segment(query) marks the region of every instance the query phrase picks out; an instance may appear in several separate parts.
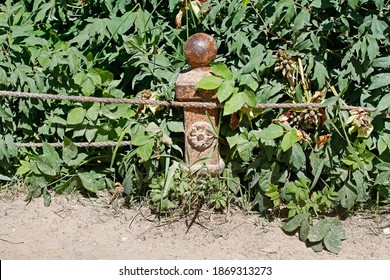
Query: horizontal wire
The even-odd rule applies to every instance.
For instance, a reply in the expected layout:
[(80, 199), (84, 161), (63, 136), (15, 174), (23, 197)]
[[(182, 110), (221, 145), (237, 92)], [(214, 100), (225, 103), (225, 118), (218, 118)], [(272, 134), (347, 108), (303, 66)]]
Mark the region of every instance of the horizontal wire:
[[(203, 108), (208, 109), (219, 108), (223, 108), (223, 105), (215, 102), (192, 102), (170, 101), (148, 100), (131, 99), (121, 98), (107, 98), (97, 97), (75, 96), (60, 95), (39, 93), (14, 92), (12, 91), (0, 91), (0, 96), (7, 97), (32, 98), (39, 99), (64, 100), (78, 102), (92, 102), (116, 104), (132, 104), (156, 106), (168, 106), (190, 108)], [(308, 108), (326, 108), (325, 104), (317, 103), (261, 103), (256, 105), (256, 108), (262, 109), (273, 108), (271, 109)], [(370, 112), (376, 111), (376, 108), (370, 108), (355, 106), (341, 106), (340, 110), (354, 110), (358, 109)], [(244, 107), (250, 108), (248, 105)]]
[[(72, 96), (41, 93), (33, 93), (9, 91), (0, 91), (0, 96), (7, 97), (30, 98), (38, 99), (63, 100), (77, 102), (92, 102), (114, 104), (128, 104), (139, 105), (162, 106), (168, 106), (190, 108), (202, 108), (206, 109), (223, 108), (223, 105), (215, 102), (192, 102), (170, 101), (148, 100), (117, 98), (88, 97), (84, 96)], [(256, 108), (263, 109), (271, 108), (272, 109), (289, 109), (293, 108), (297, 109), (310, 108), (326, 108), (325, 104), (317, 103), (262, 103), (256, 104)], [(97, 147), (104, 147), (127, 146), (131, 145), (129, 141), (116, 142), (110, 141), (105, 142), (75, 142), (74, 145), (78, 147)], [(370, 108), (355, 106), (340, 106), (340, 110), (361, 110), (369, 112), (374, 112), (377, 108)], [(39, 148), (43, 147), (43, 143), (15, 143), (16, 146), (20, 148)], [(62, 147), (64, 143), (47, 143), (54, 147)], [(249, 106), (245, 105), (245, 107), (250, 108)]]
[[(121, 146), (129, 146), (131, 145), (130, 141), (115, 142), (113, 141), (108, 141), (106, 142), (90, 142), (92, 143), (86, 142), (75, 142), (73, 143), (76, 147), (87, 148), (91, 147), (92, 148), (110, 147)], [(16, 146), (20, 148), (42, 148), (44, 144), (45, 143), (15, 143), (15, 147)], [(63, 147), (63, 143), (46, 143), (53, 147), (58, 148)]]

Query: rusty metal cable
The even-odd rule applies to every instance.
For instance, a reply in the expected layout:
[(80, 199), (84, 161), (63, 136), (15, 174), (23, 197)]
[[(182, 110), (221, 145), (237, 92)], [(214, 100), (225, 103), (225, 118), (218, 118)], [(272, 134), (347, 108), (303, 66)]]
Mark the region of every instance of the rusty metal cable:
[[(54, 94), (38, 93), (17, 92), (11, 91), (0, 91), (0, 96), (5, 97), (28, 98), (52, 100), (62, 100), (76, 102), (93, 102), (113, 104), (145, 105), (156, 106), (167, 106), (189, 108), (202, 108), (206, 109), (223, 108), (223, 105), (215, 102), (190, 102), (168, 101), (148, 100), (117, 98), (88, 97), (86, 96), (71, 96)], [(326, 106), (320, 103), (262, 103), (256, 105), (256, 108), (265, 109), (269, 108), (272, 109), (289, 109), (293, 108), (297, 109), (312, 108), (325, 108)], [(109, 141), (105, 142), (77, 142), (73, 143), (78, 147), (85, 148), (92, 148), (110, 147), (121, 146), (131, 146), (130, 141), (115, 142), (113, 141)], [(341, 106), (340, 110), (351, 110), (358, 109), (373, 113), (377, 108), (370, 108), (355, 106)], [(16, 146), (20, 148), (40, 148), (44, 145), (41, 143), (15, 143)], [(62, 147), (63, 143), (47, 143), (54, 147)]]
[[(93, 102), (115, 104), (143, 105), (158, 106), (166, 106), (190, 108), (203, 108), (207, 109), (218, 108), (223, 108), (224, 105), (213, 102), (190, 102), (168, 101), (146, 100), (119, 98), (85, 97), (87, 96), (72, 96), (52, 94), (38, 93), (15, 92), (11, 91), (0, 91), (0, 96), (7, 97), (30, 98), (56, 100), (63, 100), (77, 102)], [(256, 105), (256, 108), (266, 109), (267, 108), (275, 109), (306, 108), (325, 108), (326, 106), (320, 103), (262, 103)], [(377, 108), (371, 108), (355, 106), (341, 106), (340, 110), (349, 110), (360, 109), (369, 112), (374, 112)]]
[[(105, 142), (90, 142), (92, 143), (86, 142), (74, 142), (73, 144), (78, 147), (81, 148), (102, 148), (106, 147), (125, 146), (129, 146), (131, 145), (130, 141), (122, 141), (120, 142), (109, 141)], [(41, 148), (43, 147), (43, 143), (15, 143), (15, 145), (19, 148)], [(56, 147), (54, 148), (59, 148), (63, 146), (63, 143), (47, 143), (51, 146)]]

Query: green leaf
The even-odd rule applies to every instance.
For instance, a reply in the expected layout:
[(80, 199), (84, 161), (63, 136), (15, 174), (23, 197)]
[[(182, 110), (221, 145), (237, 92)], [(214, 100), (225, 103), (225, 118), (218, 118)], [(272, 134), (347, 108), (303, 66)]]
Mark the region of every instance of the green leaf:
[(324, 239), (325, 248), (334, 253), (338, 253), (340, 251), (341, 247), (341, 241), (346, 239), (346, 237), (345, 232), (341, 223), (339, 220), (333, 218), (327, 219), (326, 220), (328, 221), (329, 225), (329, 229), (330, 229)]
[(305, 32), (299, 33), (299, 32), (296, 34), (301, 34), (296, 38), (295, 43), (294, 49), (296, 50), (303, 51), (312, 47), (312, 43), (310, 39), (308, 38), (310, 34), (310, 32)]
[(184, 127), (183, 122), (173, 121), (171, 121), (167, 123), (168, 130), (172, 132), (179, 133), (184, 132)]
[(254, 91), (258, 88), (258, 84), (256, 80), (249, 74), (243, 74), (240, 78), (240, 85), (246, 85), (253, 91)]
[(317, 35), (313, 33), (310, 33), (310, 38), (314, 48), (317, 50), (319, 50), (321, 46), (320, 40), (319, 39)]
[(100, 103), (94, 102), (91, 107), (86, 111), (86, 115), (85, 115), (88, 119), (92, 121), (96, 121), (98, 118), (101, 105)]
[(164, 171), (167, 171), (163, 187), (162, 197), (167, 197), (171, 189), (175, 186), (175, 182), (174, 180), (175, 176), (174, 176), (176, 172), (180, 169), (180, 165), (179, 162), (175, 161), (174, 161), (170, 167), (169, 166), (168, 171), (166, 170)]
[(379, 11), (383, 9), (381, 8), (383, 8), (385, 3), (384, 4), (384, 0), (375, 0), (375, 4), (377, 8)]
[(40, 175), (39, 176), (30, 174), (30, 176), (27, 176), (25, 182), (28, 187), (29, 185), (29, 189), (28, 194), (26, 198), (26, 201), (28, 201), (41, 195), (42, 193), (42, 189), (46, 188), (47, 186), (47, 182), (44, 176)]
[(87, 111), (84, 108), (80, 107), (75, 107), (77, 108), (74, 108), (70, 111), (69, 112), (67, 118), (67, 124), (70, 125), (77, 125), (82, 123), (83, 122)]
[(385, 171), (378, 174), (375, 181), (375, 185), (377, 185), (390, 186), (390, 171)]
[(322, 241), (329, 230), (329, 225), (327, 221), (328, 220), (323, 219), (325, 220), (321, 220), (312, 227), (309, 231), (309, 233), (307, 237), (310, 242), (317, 242)]
[(46, 143), (43, 143), (43, 155), (42, 155), (38, 157), (37, 158), (35, 162), (39, 170), (44, 174), (49, 176), (53, 176), (53, 177), (60, 173), (61, 161), (61, 160), (58, 154), (52, 146)]
[(250, 3), (250, 0), (243, 0), (241, 6), (244, 7)]
[(376, 57), (379, 53), (379, 49), (380, 49), (376, 39), (372, 36), (368, 35), (366, 36), (367, 44), (367, 54), (370, 62), (373, 62)]
[(240, 142), (241, 143), (237, 146), (237, 150), (240, 156), (243, 160), (245, 162), (249, 162), (253, 153), (252, 152), (256, 145), (257, 144), (253, 142), (248, 140), (247, 140)]
[(319, 88), (323, 88), (325, 84), (325, 79), (330, 77), (327, 70), (325, 66), (321, 63), (317, 61), (316, 60), (315, 65), (313, 79), (318, 81), (318, 86)]
[(99, 72), (92, 68), (89, 72), (85, 73), (86, 72), (81, 72), (75, 75), (74, 78), (74, 82), (81, 87), (83, 94), (87, 96), (91, 95), (94, 91), (96, 86), (100, 86), (102, 84), (102, 80), (100, 75)]
[(127, 116), (129, 109), (128, 105), (124, 104), (105, 104), (107, 105), (103, 105), (101, 108), (100, 114), (105, 117), (112, 120), (116, 120)]
[[(232, 172), (231, 168), (228, 167), (223, 170), (223, 176), (227, 179), (226, 183), (229, 190), (230, 190), (234, 193), (237, 193), (241, 187), (240, 182), (240, 178), (234, 174)], [(229, 166), (231, 166), (230, 164), (229, 162)]]
[(99, 126), (98, 130), (96, 133), (96, 138), (93, 140), (97, 142), (102, 142), (107, 141), (110, 139), (117, 137), (117, 134), (113, 127), (111, 123), (103, 123), (103, 124)]
[(81, 165), (84, 161), (85, 160), (89, 157), (88, 154), (84, 153), (79, 153), (76, 158), (69, 160), (66, 164), (69, 166), (77, 166)]
[(302, 222), (307, 221), (310, 215), (309, 213), (304, 213), (295, 216), (283, 225), (282, 228), (285, 231), (290, 233), (295, 231), (296, 230), (301, 226)]
[(296, 143), (294, 143), (292, 147), (292, 150), (291, 155), (289, 160), (289, 164), (295, 168), (297, 170), (305, 170), (306, 166), (306, 156), (300, 144)]
[(98, 131), (98, 128), (88, 128), (85, 132), (85, 136), (88, 142), (92, 142), (94, 139)]
[(351, 188), (350, 184), (346, 185), (344, 185), (338, 192), (338, 199), (340, 202), (341, 206), (349, 210), (355, 205), (355, 203), (357, 196), (356, 192), (354, 192)]
[(344, 230), (340, 221), (335, 219), (325, 219), (320, 221), (316, 224), (309, 230), (308, 239), (311, 242), (319, 242), (323, 240), (323, 243), (326, 249), (333, 253), (338, 253), (341, 248), (341, 242), (346, 239)]
[(34, 169), (34, 164), (33, 162), (21, 160), (20, 163), (21, 164), (19, 168), (17, 170), (16, 174), (21, 175), (27, 174), (29, 172), (33, 169)]
[(390, 143), (390, 135), (382, 136), (383, 135), (379, 136), (379, 137), (377, 145), (379, 154), (381, 155), (386, 149), (390, 147), (390, 145), (387, 143)]
[(48, 47), (48, 41), (42, 38), (30, 36), (31, 37), (28, 37), (22, 42), (26, 44), (26, 45), (30, 45), (33, 46), (38, 45), (44, 47)]
[(382, 68), (389, 68), (390, 66), (390, 56), (386, 56), (388, 57), (383, 57), (377, 58), (373, 61), (372, 65), (373, 67)]
[(354, 10), (356, 10), (359, 5), (360, 0), (348, 0), (348, 3), (350, 7)]
[(235, 94), (233, 94), (233, 95), (230, 99), (225, 102), (224, 111), (223, 110), (223, 115), (229, 115), (240, 110), (244, 105), (245, 104), (246, 94), (245, 96), (244, 92), (239, 92)]
[(5, 111), (1, 106), (0, 108), (0, 118), (4, 120), (12, 120), (12, 115), (11, 115)]
[(244, 7), (237, 11), (237, 12), (234, 16), (232, 20), (232, 23), (231, 24), (233, 29), (244, 19), (245, 15), (245, 14), (247, 7)]
[(243, 140), (242, 136), (238, 133), (235, 134), (231, 136), (226, 136), (226, 139), (228, 143), (230, 148), (232, 148), (238, 144), (243, 141)]
[(124, 192), (126, 195), (130, 195), (132, 193), (133, 187), (133, 178), (130, 176), (126, 176), (122, 183), (122, 184), (124, 188)]
[(46, 16), (47, 12), (54, 7), (52, 3), (45, 3), (41, 5), (39, 10), (35, 17), (34, 22), (36, 23), (40, 21), (43, 21)]
[(297, 131), (296, 129), (292, 129), (286, 133), (283, 138), (281, 143), (281, 147), (284, 152), (288, 150), (294, 145), (298, 138)]
[(96, 180), (97, 175), (95, 172), (91, 171), (92, 172), (80, 172), (77, 174), (84, 188), (91, 192), (95, 193), (100, 190), (104, 189), (105, 186), (103, 181), (99, 180)]
[(280, 125), (274, 124), (269, 125), (266, 129), (259, 131), (256, 135), (260, 138), (266, 140), (273, 140), (282, 136), (283, 136), (284, 132), (284, 130)]
[(253, 91), (245, 89), (243, 93), (245, 95), (243, 96), (244, 100), (245, 104), (246, 104), (250, 107), (255, 108), (256, 106), (256, 97)]
[(35, 163), (37, 166), (40, 172), (41, 172), (45, 175), (52, 176), (52, 177), (56, 176), (57, 173), (55, 169), (47, 162), (47, 158), (42, 156), (40, 156), (36, 158)]
[[(103, 84), (107, 83), (108, 85), (112, 80), (113, 82), (114, 77), (113, 73), (109, 72), (111, 71), (104, 70), (97, 68), (93, 68), (94, 71), (92, 75), (94, 80), (96, 84)], [(96, 73), (100, 76), (98, 79)]]
[(47, 143), (43, 143), (43, 155), (49, 159), (49, 162), (54, 168), (59, 170), (60, 164), (61, 164), (61, 160), (59, 156), (54, 147)]
[[(74, 76), (74, 81), (77, 85), (82, 86), (85, 82), (87, 79), (87, 74), (84, 72), (80, 72)], [(94, 90), (94, 85), (92, 85), (90, 86), (93, 87)]]
[(148, 135), (150, 139), (150, 136), (154, 136), (159, 133), (161, 132), (161, 130), (159, 126), (155, 123), (154, 122), (150, 122), (145, 129), (145, 131)]
[(353, 169), (355, 169), (359, 168), (360, 159), (360, 157), (358, 161), (351, 155), (350, 155), (346, 156), (346, 157), (342, 159), (342, 162), (349, 166), (352, 166)]
[[(378, 115), (379, 114), (383, 111), (385, 110), (389, 110), (390, 106), (390, 94), (385, 94), (378, 104), (374, 115)], [(389, 145), (390, 143), (390, 142), (388, 143)]]
[(312, 168), (312, 170), (311, 172), (314, 177), (313, 181), (312, 181), (310, 189), (313, 189), (317, 183), (321, 175), (326, 161), (320, 157), (319, 153), (318, 153), (313, 150), (310, 155), (309, 157), (310, 159), (310, 164)]
[(196, 88), (204, 89), (207, 90), (211, 90), (219, 88), (224, 80), (221, 78), (214, 76), (207, 76), (203, 78), (202, 78), (196, 86)]
[(8, 134), (4, 136), (4, 138), (6, 146), (7, 151), (10, 156), (13, 157), (17, 157), (18, 153), (18, 149), (14, 142), (12, 135)]
[(299, 233), (299, 237), (301, 241), (306, 242), (309, 233), (310, 227), (310, 222), (307, 218), (307, 220), (302, 221)]
[(370, 90), (371, 90), (383, 87), (390, 85), (390, 73), (381, 73), (376, 75), (375, 74), (372, 78), (372, 81), (370, 86), (369, 89)]
[(144, 145), (147, 141), (151, 140), (151, 136), (147, 135), (137, 134), (135, 135), (134, 135), (131, 141), (131, 144), (136, 146), (140, 146)]
[(368, 192), (368, 185), (366, 180), (365, 179), (365, 175), (359, 170), (356, 171), (352, 173), (353, 177), (355, 185), (354, 185), (357, 195), (356, 202), (363, 202), (367, 201), (369, 197)]
[(42, 193), (44, 201), (44, 206), (46, 207), (50, 206), (51, 202), (51, 196), (49, 192), (48, 192), (46, 188), (44, 188)]
[(377, 170), (384, 171), (390, 171), (390, 162), (383, 162), (378, 164), (375, 166), (379, 169)]
[(56, 194), (66, 195), (70, 195), (71, 194), (79, 187), (80, 187), (80, 181), (78, 177), (79, 176), (74, 176), (67, 180), (61, 181), (56, 184), (55, 188)]
[(102, 73), (102, 76), (106, 79), (111, 79), (112, 81), (113, 75), (109, 71), (105, 71), (97, 68), (93, 68), (88, 71), (87, 76), (92, 80), (95, 85), (101, 85), (102, 83), (102, 78), (100, 73)]
[(145, 162), (149, 160), (150, 159), (153, 152), (154, 146), (154, 141), (153, 139), (149, 139), (142, 145), (140, 146), (135, 150), (138, 156)]
[[(281, 201), (280, 191), (279, 190), (278, 185), (273, 184), (269, 183), (265, 183), (267, 184), (266, 189), (266, 193), (264, 194), (268, 197), (269, 197), (272, 202), (274, 207), (276, 207), (280, 205)], [(266, 180), (264, 181), (268, 181), (270, 180)]]
[(321, 241), (319, 242), (313, 243), (309, 243), (310, 248), (315, 252), (321, 252), (324, 248), (323, 242)]
[(63, 148), (62, 157), (65, 163), (68, 164), (71, 160), (76, 158), (78, 154), (78, 149), (76, 145), (67, 137), (64, 137)]
[(0, 181), (10, 181), (13, 179), (9, 177), (4, 175), (0, 174)]
[(334, 230), (330, 230), (326, 236), (325, 235), (324, 242), (325, 248), (329, 250), (330, 252), (334, 253), (338, 253), (341, 249), (342, 240), (338, 231)]
[(306, 26), (310, 26), (310, 14), (308, 10), (304, 9), (302, 9), (300, 13), (296, 16), (294, 21), (293, 28), (294, 33), (298, 32), (296, 31), (300, 31)]
[(227, 80), (229, 80), (233, 79), (233, 74), (226, 65), (220, 62), (210, 63), (210, 67), (213, 74), (219, 77), (221, 77)]
[(379, 20), (377, 15), (373, 15), (373, 18), (371, 24), (371, 30), (374, 37), (378, 39), (384, 39), (385, 37), (385, 30), (389, 28), (388, 24), (386, 22)]
[(233, 93), (234, 91), (234, 87), (233, 83), (229, 80), (224, 80), (221, 85), (218, 89), (217, 93), (218, 101), (222, 103), (223, 102), (229, 98)]

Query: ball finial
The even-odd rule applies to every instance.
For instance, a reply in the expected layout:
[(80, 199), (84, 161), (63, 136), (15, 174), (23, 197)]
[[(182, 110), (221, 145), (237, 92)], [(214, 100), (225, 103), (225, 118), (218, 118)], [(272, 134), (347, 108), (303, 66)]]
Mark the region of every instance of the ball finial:
[(210, 35), (203, 33), (196, 33), (188, 38), (188, 39), (184, 46), (184, 53), (188, 63), (192, 69), (202, 67), (207, 67), (215, 59), (217, 52), (217, 45), (214, 39)]

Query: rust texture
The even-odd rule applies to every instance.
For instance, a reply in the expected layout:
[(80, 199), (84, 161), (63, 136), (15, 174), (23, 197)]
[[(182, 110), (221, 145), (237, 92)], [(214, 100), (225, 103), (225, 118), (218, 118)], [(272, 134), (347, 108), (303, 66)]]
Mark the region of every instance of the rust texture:
[(208, 67), (210, 63), (215, 59), (217, 52), (217, 45), (213, 38), (209, 35), (204, 33), (196, 33), (190, 37), (187, 41), (184, 46), (184, 53), (188, 63), (192, 69), (202, 67)]
[[(219, 109), (205, 109), (203, 108), (189, 107), (184, 109), (185, 123), (185, 160), (190, 173), (210, 174), (215, 176), (221, 173), (225, 165), (220, 156), (219, 150), (218, 139), (216, 133), (218, 123)], [(204, 90), (196, 89), (197, 83), (205, 76), (211, 75), (209, 65), (215, 57), (217, 52), (217, 47), (213, 38), (205, 33), (198, 33), (191, 36), (186, 43), (184, 47), (184, 52), (187, 60), (192, 70), (179, 74), (176, 83), (176, 98), (180, 101), (211, 102), (216, 101), (216, 90)]]
[(184, 72), (178, 75), (176, 82), (176, 97), (179, 101), (198, 102), (214, 102), (216, 99), (216, 91), (196, 89), (195, 88), (197, 84), (203, 77), (211, 75), (209, 67), (204, 67), (200, 68), (195, 68), (190, 71)]

